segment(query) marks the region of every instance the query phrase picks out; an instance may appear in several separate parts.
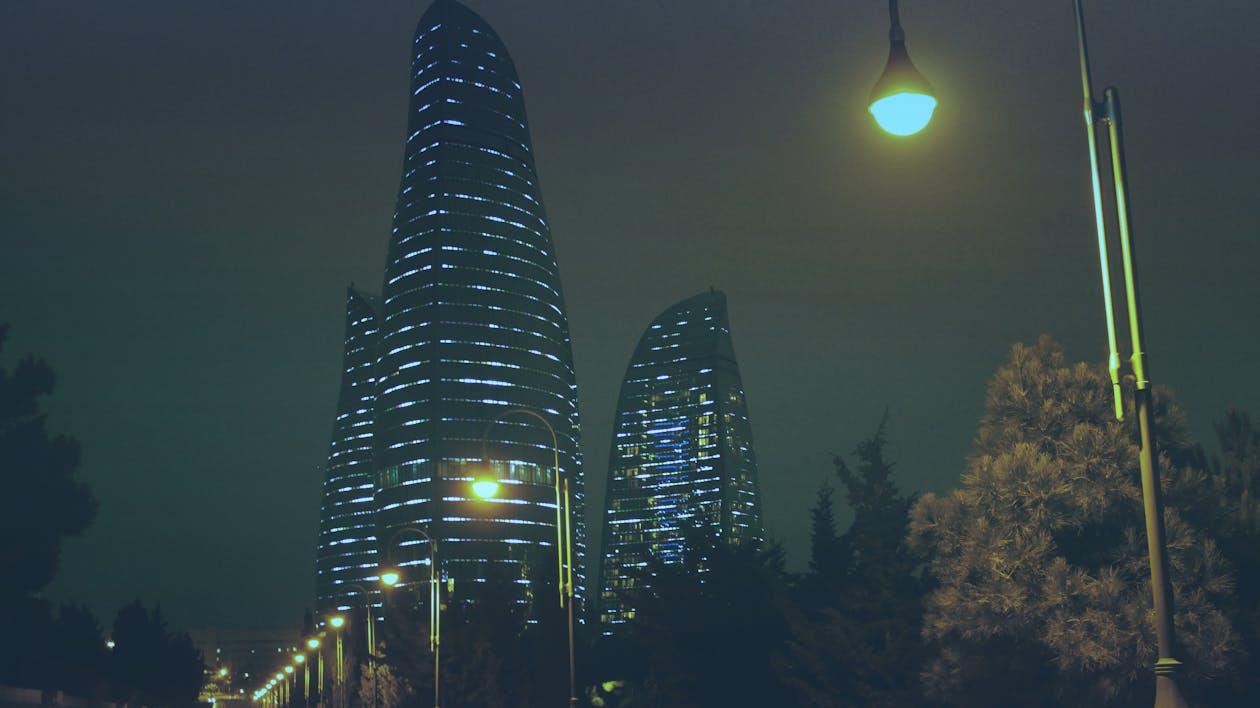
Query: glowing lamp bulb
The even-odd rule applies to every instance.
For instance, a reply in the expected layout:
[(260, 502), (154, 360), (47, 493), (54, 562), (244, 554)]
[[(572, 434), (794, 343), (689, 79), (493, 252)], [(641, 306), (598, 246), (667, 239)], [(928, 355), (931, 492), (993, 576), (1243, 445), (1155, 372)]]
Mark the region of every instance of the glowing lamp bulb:
[(329, 623), (334, 629), (339, 629), (343, 626), (345, 622), (345, 618), (339, 615), (333, 617), (329, 619)]
[(296, 662), (300, 664), (305, 662), (306, 658), (303, 654), (299, 654), (294, 657)]
[(392, 587), (398, 583), (401, 577), (399, 572), (395, 570), (386, 570), (388, 571), (381, 572), (379, 578), (382, 583), (387, 586)]
[(492, 480), (478, 480), (473, 482), (472, 487), (474, 493), (479, 497), (485, 499), (494, 497), (497, 493), (499, 484)]
[(937, 103), (934, 97), (922, 93), (900, 92), (877, 100), (870, 105), (869, 110), (880, 127), (890, 134), (901, 136), (909, 136), (921, 131), (930, 121)]
[(320, 644), (319, 639), (315, 638), (310, 638), (307, 642), (308, 648), (313, 650), (319, 648)]

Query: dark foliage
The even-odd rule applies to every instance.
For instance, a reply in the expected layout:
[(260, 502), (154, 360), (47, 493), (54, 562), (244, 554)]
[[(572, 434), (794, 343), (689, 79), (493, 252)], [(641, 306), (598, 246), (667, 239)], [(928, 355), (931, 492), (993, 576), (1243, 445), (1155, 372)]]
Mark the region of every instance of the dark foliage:
[(204, 679), (204, 666), (202, 658), (187, 634), (170, 634), (158, 608), (148, 612), (138, 600), (121, 609), (115, 619), (111, 637), (115, 644), (110, 656), (113, 680), (112, 697), (121, 702), (158, 706), (190, 706), (195, 704)]
[[(513, 578), (490, 573), (487, 581), (451, 598), (444, 591), (440, 651), (440, 685), (443, 705), (507, 706), (523, 708), (566, 705), (569, 694), (567, 612), (560, 607), (555, 575), (555, 557), (542, 554), (524, 566), (534, 592), (525, 604), (516, 602), (519, 592)], [(429, 643), (428, 586), (420, 582), (390, 599), (384, 637), (389, 650), (389, 663), (408, 690), (400, 703), (405, 706), (432, 706), (434, 660)], [(517, 568), (511, 564), (502, 564), (499, 568)]]
[(684, 560), (678, 564), (650, 564), (650, 588), (635, 594), (636, 617), (629, 636), (643, 657), (644, 673), (635, 706), (669, 706), (673, 708), (711, 708), (748, 705), (788, 706), (787, 692), (772, 662), (774, 651), (788, 640), (789, 601), (781, 551), (772, 543), (766, 551), (734, 546), (708, 538), (692, 530), (686, 537)]
[(833, 462), (855, 517), (850, 527), (837, 538), (819, 544), (819, 538), (826, 539), (831, 500), (829, 487), (820, 491), (814, 512), (815, 526), (811, 572), (798, 583), (799, 608), (792, 618), (792, 638), (777, 661), (801, 706), (906, 706), (922, 704), (917, 677), (924, 655), (919, 636), (925, 586), (921, 572), (922, 560), (907, 548), (908, 512), (913, 499), (900, 494), (892, 478), (893, 466), (884, 456), (886, 415), (876, 432), (857, 446), (853, 453), (857, 467), (850, 467), (840, 455)]
[[(925, 495), (912, 510), (912, 540), (929, 558), (937, 585), (926, 604), (923, 633), (933, 649), (925, 680), (931, 694), (953, 705), (1069, 705), (1088, 706), (1149, 704), (1153, 687), (1154, 636), (1133, 411), (1123, 425), (1115, 420), (1107, 373), (1099, 366), (1065, 364), (1062, 350), (1046, 337), (1034, 346), (1017, 345), (991, 382), (976, 444), (959, 489), (946, 496)], [(1204, 480), (1204, 472), (1188, 466), (1203, 458), (1185, 431), (1184, 419), (1165, 393), (1157, 390), (1155, 411), (1161, 475), (1165, 483), (1165, 518), (1180, 640), (1189, 694), (1236, 669), (1238, 640), (1224, 610), (1233, 602), (1233, 579), (1208, 529), (1196, 524), (1190, 511), (1198, 503), (1183, 493)]]
[[(0, 496), (0, 569), (0, 606), (4, 606), (47, 585), (56, 575), (63, 541), (68, 536), (80, 534), (94, 519), (97, 504), (88, 487), (73, 478), (80, 456), (78, 443), (64, 435), (50, 435), (46, 428), (46, 415), (40, 411), (40, 399), (55, 390), (55, 376), (52, 369), (44, 360), (29, 356), (20, 360), (12, 372), (0, 367), (0, 487), (5, 491)], [(0, 325), (0, 352), (7, 334), (8, 325)]]

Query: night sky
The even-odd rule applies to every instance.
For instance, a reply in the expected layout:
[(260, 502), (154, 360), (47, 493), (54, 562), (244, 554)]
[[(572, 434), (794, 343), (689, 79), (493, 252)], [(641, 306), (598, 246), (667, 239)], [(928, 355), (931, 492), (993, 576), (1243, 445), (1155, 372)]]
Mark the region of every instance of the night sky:
[[(786, 543), (792, 567), (803, 567), (808, 553), (808, 505), (831, 469), (829, 452), (848, 452), (890, 411), (888, 434), (904, 490), (941, 491), (958, 485), (989, 379), (1013, 343), (1051, 333), (1074, 360), (1106, 357), (1071, 2), (905, 0), (901, 8), (910, 54), (936, 89), (941, 106), (925, 134), (900, 141), (877, 131), (864, 108), (887, 55), (887, 7), (881, 0), (467, 1), (505, 40), (523, 80), (538, 168), (565, 289), (579, 383), (591, 531), (597, 530), (617, 387), (641, 331), (662, 308), (711, 286), (725, 290), (753, 424), (767, 531)], [(311, 604), (320, 484), (339, 382), (346, 284), (379, 292), (405, 134), (411, 39), (426, 2), (322, 0), (13, 1), (0, 7), (0, 319), (12, 324), (4, 365), (25, 353), (43, 354), (60, 374), (49, 423), (82, 441), (81, 472), (102, 503), (96, 524), (68, 544), (50, 598), (87, 602), (106, 623), (131, 598), (160, 603), (172, 625), (291, 626)], [(1174, 388), (1197, 434), (1214, 450), (1211, 425), (1233, 406), (1260, 416), (1259, 278), (1260, 80), (1254, 40), (1260, 6), (1250, 1), (1113, 0), (1087, 3), (1096, 90), (1115, 83), (1123, 99), (1133, 217), (1153, 380)]]

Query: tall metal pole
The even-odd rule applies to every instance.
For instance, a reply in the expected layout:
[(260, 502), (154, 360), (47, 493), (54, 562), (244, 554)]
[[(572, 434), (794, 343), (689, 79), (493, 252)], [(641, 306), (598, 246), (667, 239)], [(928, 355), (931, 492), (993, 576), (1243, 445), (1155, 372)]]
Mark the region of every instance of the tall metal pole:
[(355, 590), (363, 596), (366, 619), (366, 638), (369, 663), (372, 679), (372, 696), (371, 707), (376, 708), (378, 688), (377, 677), (377, 665), (375, 653), (374, 630), (374, 619), (371, 612), (370, 595), (362, 586), (355, 583), (344, 583), (346, 588)]
[(1175, 657), (1178, 653), (1174, 623), (1174, 608), (1163, 517), (1163, 506), (1151, 424), (1151, 392), (1143, 341), (1133, 242), (1130, 230), (1127, 193), (1127, 170), (1125, 164), (1118, 93), (1114, 87), (1107, 87), (1101, 104), (1095, 104), (1091, 85), (1081, 0), (1074, 0), (1092, 177), (1110, 347), (1110, 367), (1118, 419), (1123, 416), (1119, 382), (1120, 363), (1116, 345), (1116, 333), (1110, 293), (1110, 279), (1100, 186), (1102, 179), (1097, 157), (1096, 134), (1098, 120), (1108, 126), (1112, 174), (1121, 247), (1132, 352), (1130, 370), (1135, 379), (1135, 403), (1140, 440), (1139, 459), (1157, 640), (1158, 658), (1155, 665), (1156, 683), (1155, 708), (1186, 708), (1176, 680), (1182, 665)]
[[(536, 411), (525, 408), (515, 408), (498, 415), (486, 428), (487, 434), (491, 425), (513, 414), (522, 414), (530, 416), (541, 422), (549, 432), (552, 440), (557, 516), (556, 530), (557, 534), (558, 587), (560, 598), (560, 606), (567, 609), (568, 656), (569, 664), (569, 707), (574, 708), (579, 704), (576, 695), (574, 614), (573, 602), (574, 598), (571, 519), (569, 479), (562, 476), (559, 460), (558, 438), (553, 427), (546, 418)], [(483, 433), (483, 459), (487, 441)]]
[(341, 627), (339, 626), (336, 630), (336, 652), (337, 668), (336, 679), (337, 687), (334, 692), (336, 708), (342, 708), (344, 693), (345, 689), (344, 684), (344, 664)]
[(430, 649), (434, 658), (434, 708), (440, 708), (440, 590), (438, 568), (438, 552), (436, 539), (422, 529), (410, 526), (397, 529), (386, 545), (386, 564), (390, 564), (391, 554), (394, 543), (403, 532), (413, 532), (422, 537), (429, 545), (430, 554), (429, 563), (429, 584), (430, 594), (429, 601), (430, 615), (429, 629)]

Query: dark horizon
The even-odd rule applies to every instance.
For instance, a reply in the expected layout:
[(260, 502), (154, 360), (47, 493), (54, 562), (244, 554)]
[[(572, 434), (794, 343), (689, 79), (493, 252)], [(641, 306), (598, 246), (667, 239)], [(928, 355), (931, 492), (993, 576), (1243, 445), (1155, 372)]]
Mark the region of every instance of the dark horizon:
[[(467, 0), (508, 45), (524, 85), (531, 133), (570, 318), (580, 400), (590, 529), (598, 529), (617, 388), (643, 327), (668, 304), (712, 286), (725, 291), (754, 433), (767, 532), (787, 545), (792, 568), (805, 563), (808, 527), (800, 512), (832, 471), (829, 453), (850, 451), (890, 411), (888, 435), (903, 491), (941, 491), (957, 486), (989, 379), (1014, 343), (1050, 333), (1075, 360), (1103, 361), (1105, 346), (1070, 2), (1017, 6), (992, 0), (964, 9), (919, 1), (900, 6), (909, 51), (942, 100), (933, 124), (918, 138), (892, 140), (872, 125), (864, 103), (887, 55), (887, 7), (880, 2), (642, 3), (621, 7)], [(11, 324), (4, 362), (32, 352), (46, 358), (60, 377), (47, 407), (51, 425), (84, 445), (80, 473), (102, 502), (96, 524), (68, 544), (49, 598), (87, 603), (104, 623), (131, 598), (161, 604), (172, 625), (273, 626), (296, 623), (313, 600), (319, 488), (337, 394), (346, 283), (378, 293), (405, 132), (411, 33), (427, 2), (260, 4), (239, 1), (210, 4), (23, 3), (0, 10), (6, 143), (0, 223), (0, 321)], [(1260, 414), (1260, 383), (1248, 375), (1260, 352), (1249, 311), (1259, 299), (1256, 192), (1260, 87), (1248, 32), (1260, 17), (1255, 5), (1195, 9), (1168, 0), (1086, 3), (1096, 86), (1118, 85), (1124, 101), (1132, 206), (1152, 379), (1173, 388), (1202, 444), (1214, 451), (1212, 426), (1231, 407)]]

